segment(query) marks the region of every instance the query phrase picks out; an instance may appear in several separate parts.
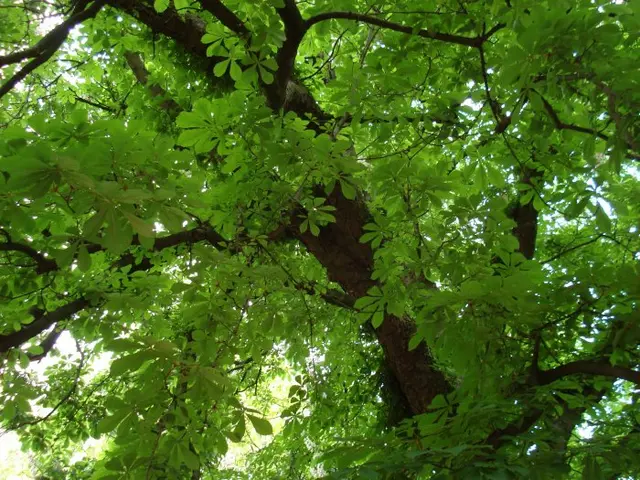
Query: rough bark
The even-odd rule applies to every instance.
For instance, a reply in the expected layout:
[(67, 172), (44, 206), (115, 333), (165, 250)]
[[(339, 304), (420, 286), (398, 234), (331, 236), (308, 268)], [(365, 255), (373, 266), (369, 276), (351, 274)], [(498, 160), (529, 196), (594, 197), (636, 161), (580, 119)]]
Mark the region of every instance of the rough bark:
[[(528, 259), (532, 259), (535, 253), (537, 232), (538, 212), (534, 207), (533, 199), (525, 204), (519, 204), (511, 211), (511, 217), (517, 224), (513, 231), (513, 235), (518, 239), (519, 247), (519, 251)], [(535, 189), (535, 181), (541, 177), (542, 173), (531, 168), (525, 167), (522, 174), (521, 183), (529, 185)]]

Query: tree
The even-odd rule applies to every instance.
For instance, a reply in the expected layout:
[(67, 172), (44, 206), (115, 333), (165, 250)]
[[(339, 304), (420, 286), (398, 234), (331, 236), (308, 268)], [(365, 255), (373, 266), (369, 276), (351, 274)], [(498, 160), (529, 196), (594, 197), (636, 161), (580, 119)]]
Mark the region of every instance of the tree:
[[(639, 7), (635, 2), (595, 0), (363, 1), (84, 0), (45, 2), (0, 1), (0, 122), (3, 126), (0, 148), (0, 335), (2, 428), (17, 432), (43, 478), (151, 479), (156, 478), (629, 478), (640, 473), (638, 393), (640, 353), (639, 124)], [(69, 460), (92, 437), (104, 442), (99, 454), (76, 463)]]

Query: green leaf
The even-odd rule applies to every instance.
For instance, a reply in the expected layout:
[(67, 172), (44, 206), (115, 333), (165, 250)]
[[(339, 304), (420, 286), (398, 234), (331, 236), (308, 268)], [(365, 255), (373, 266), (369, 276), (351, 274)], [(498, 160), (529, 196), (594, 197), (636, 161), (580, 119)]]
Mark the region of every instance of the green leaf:
[(414, 335), (413, 335), (409, 342), (408, 346), (408, 350), (411, 351), (415, 350), (423, 340), (422, 336), (416, 334)]
[(230, 61), (230, 68), (229, 70), (231, 78), (235, 81), (237, 81), (241, 80), (242, 76), (242, 71), (240, 67), (237, 62), (232, 61), (231, 63)]
[(113, 208), (106, 213), (106, 218), (108, 225), (102, 241), (103, 245), (114, 254), (118, 255), (128, 248), (131, 243), (132, 235), (130, 231), (124, 226), (124, 218)]
[(232, 442), (237, 443), (241, 441), (245, 434), (246, 430), (246, 426), (244, 418), (240, 418), (236, 424), (234, 430), (227, 433), (227, 436)]
[(64, 267), (68, 266), (73, 262), (78, 246), (78, 242), (75, 242), (65, 249), (57, 250), (54, 253), (55, 260), (59, 267)]
[(154, 237), (154, 232), (153, 225), (147, 223), (138, 217), (132, 214), (127, 212), (123, 212), (125, 216), (129, 221), (134, 231), (139, 235), (146, 237)]
[(104, 223), (106, 219), (107, 209), (103, 207), (94, 215), (87, 220), (84, 225), (82, 231), (84, 237), (89, 239), (96, 235)]
[(222, 387), (231, 387), (231, 384), (228, 379), (220, 374), (216, 369), (209, 367), (203, 367), (199, 370), (201, 375), (209, 381), (218, 385)]
[(190, 450), (189, 446), (181, 443), (179, 446), (181, 456), (186, 466), (190, 469), (195, 471), (199, 469), (200, 465), (200, 461), (199, 457)]
[(115, 377), (122, 376), (124, 373), (138, 370), (145, 362), (155, 357), (147, 351), (142, 351), (121, 357), (113, 361), (110, 368), (110, 373)]
[(159, 210), (160, 221), (170, 232), (174, 233), (180, 231), (182, 231), (184, 222), (189, 220), (189, 218), (185, 213), (178, 209), (173, 207), (164, 207)]
[(187, 147), (191, 147), (195, 145), (200, 142), (210, 141), (212, 137), (211, 133), (207, 129), (199, 128), (184, 130), (180, 133), (177, 141), (178, 145)]
[(160, 13), (164, 12), (168, 8), (170, 4), (170, 0), (154, 0), (154, 8), (156, 12)]
[(590, 195), (584, 195), (573, 201), (571, 205), (566, 209), (565, 214), (566, 219), (573, 219), (578, 217), (584, 210), (590, 201)]
[(269, 69), (275, 72), (278, 68), (277, 62), (275, 58), (273, 57), (269, 57), (260, 61), (260, 65)]
[(88, 272), (91, 266), (91, 257), (85, 245), (83, 244), (79, 246), (78, 251), (77, 259), (78, 267), (82, 272)]
[(599, 464), (596, 458), (592, 456), (588, 456), (585, 460), (584, 468), (582, 474), (582, 480), (604, 480), (604, 476)]
[(190, 0), (174, 0), (174, 6), (177, 11), (181, 13), (185, 13), (180, 10), (188, 9), (190, 5)]
[(345, 197), (345, 198), (353, 200), (356, 196), (356, 191), (354, 187), (347, 181), (341, 179), (340, 182), (342, 192)]
[(596, 226), (597, 224), (598, 229), (602, 231), (607, 233), (611, 231), (612, 225), (611, 221), (609, 217), (604, 210), (599, 204), (595, 210)]
[(103, 434), (108, 433), (116, 429), (121, 422), (132, 413), (127, 409), (123, 409), (117, 411), (112, 415), (102, 418), (98, 423), (96, 429), (99, 434)]
[(27, 350), (27, 352), (33, 355), (38, 355), (43, 353), (44, 351), (43, 347), (39, 345), (31, 345)]
[(227, 59), (217, 63), (214, 67), (214, 75), (217, 77), (221, 77), (225, 74), (230, 63), (230, 59)]
[(375, 312), (371, 320), (372, 326), (377, 329), (382, 323), (384, 319), (384, 312), (379, 310), (380, 311)]
[(257, 417), (250, 414), (246, 414), (257, 433), (261, 435), (273, 435), (273, 429), (269, 421), (263, 418)]
[(269, 85), (273, 83), (274, 81), (274, 75), (268, 70), (264, 68), (258, 67), (259, 73), (262, 80), (265, 84)]
[(354, 308), (359, 309), (363, 309), (379, 301), (379, 298), (369, 296), (365, 296), (356, 300), (354, 304)]

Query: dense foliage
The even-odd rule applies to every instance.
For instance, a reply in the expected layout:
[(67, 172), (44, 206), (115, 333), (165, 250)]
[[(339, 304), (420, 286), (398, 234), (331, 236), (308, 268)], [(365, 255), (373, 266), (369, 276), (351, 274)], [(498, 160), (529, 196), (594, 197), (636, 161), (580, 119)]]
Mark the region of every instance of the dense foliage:
[(323, 0), (71, 0), (0, 0), (0, 423), (4, 431), (17, 432), (39, 478), (153, 479), (466, 478), (614, 479), (640, 476), (639, 348), (640, 330), (640, 116), (640, 3), (618, 0)]

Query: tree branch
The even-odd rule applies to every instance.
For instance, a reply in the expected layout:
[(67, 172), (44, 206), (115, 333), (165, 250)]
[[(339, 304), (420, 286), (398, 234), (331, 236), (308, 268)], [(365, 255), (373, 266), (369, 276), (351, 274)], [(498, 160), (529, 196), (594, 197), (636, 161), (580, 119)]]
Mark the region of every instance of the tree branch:
[[(519, 251), (528, 259), (532, 259), (535, 252), (537, 232), (537, 228), (538, 212), (534, 206), (533, 198), (522, 206), (518, 198), (518, 204), (509, 212), (509, 216), (517, 223), (513, 230), (513, 235), (518, 239), (519, 247)], [(542, 172), (525, 166), (523, 170), (521, 182), (534, 187), (534, 179), (538, 178), (542, 176)]]
[(107, 105), (84, 98), (77, 95), (75, 95), (75, 100), (77, 101), (111, 113), (117, 113), (117, 109), (108, 105)]
[(76, 391), (79, 383), (82, 371), (85, 365), (86, 359), (84, 352), (81, 349), (78, 342), (76, 340), (76, 346), (80, 355), (80, 361), (77, 368), (75, 377), (72, 386), (68, 391), (52, 408), (47, 414), (41, 417), (28, 421), (22, 423), (12, 427), (11, 430), (16, 430), (28, 425), (35, 425), (50, 419), (60, 407), (67, 402)]
[(31, 323), (25, 326), (19, 331), (4, 335), (0, 335), (0, 353), (5, 353), (12, 348), (18, 347), (59, 322), (81, 311), (90, 305), (89, 300), (83, 297), (79, 298), (59, 307), (51, 312), (45, 313)]
[(604, 396), (611, 388), (613, 381), (608, 386), (597, 389), (592, 385), (586, 385), (582, 391), (583, 398), (590, 400), (578, 406), (571, 406), (566, 400), (556, 396), (555, 397), (562, 408), (561, 413), (554, 418), (549, 419), (546, 423), (550, 427), (548, 443), (557, 459), (558, 463), (566, 463), (567, 449), (567, 445), (575, 428), (583, 419), (583, 415), (591, 406), (600, 402)]
[(539, 263), (543, 264), (549, 263), (571, 252), (591, 244), (604, 237), (604, 234), (599, 234), (594, 237), (584, 242), (565, 249), (552, 256), (545, 260)]
[[(41, 315), (32, 322), (16, 332), (0, 336), (0, 353), (4, 353), (11, 348), (18, 347), (46, 330), (52, 326), (89, 306), (90, 302), (83, 296), (62, 306), (51, 312)], [(224, 238), (207, 225), (202, 225), (190, 230), (159, 238), (154, 241), (153, 251), (158, 251), (184, 244), (191, 244), (206, 241), (219, 250), (224, 248)], [(140, 263), (135, 264), (136, 259), (134, 255), (129, 253), (121, 256), (117, 261), (112, 264), (112, 268), (120, 268), (131, 265), (129, 272), (148, 270), (152, 265), (151, 260), (145, 256)], [(105, 250), (100, 245), (92, 245), (93, 248), (89, 249), (90, 253), (94, 253)], [(139, 244), (137, 238), (131, 243)], [(45, 348), (47, 340), (41, 345)], [(58, 268), (54, 261), (54, 270)]]
[(640, 385), (640, 371), (633, 370), (629, 368), (609, 364), (607, 359), (599, 359), (595, 360), (578, 360), (555, 368), (550, 370), (539, 372), (539, 381), (540, 385), (547, 385), (566, 376), (579, 374), (596, 375), (622, 379)]
[(328, 12), (313, 16), (305, 22), (306, 29), (320, 22), (333, 19), (341, 19), (352, 20), (407, 34), (420, 36), (421, 37), (454, 44), (476, 48), (480, 47), (486, 40), (499, 30), (505, 27), (505, 24), (499, 24), (494, 27), (484, 35), (473, 37), (466, 37), (457, 35), (442, 33), (424, 29), (417, 30), (413, 27), (402, 25), (375, 17), (354, 12)]
[(494, 450), (498, 450), (500, 447), (509, 442), (512, 437), (515, 437), (530, 430), (533, 425), (537, 422), (544, 412), (544, 410), (537, 408), (532, 408), (526, 415), (504, 428), (492, 432), (487, 438), (486, 443), (491, 446)]
[(105, 4), (107, 0), (96, 0), (90, 7), (75, 14), (70, 17), (46, 35), (35, 45), (25, 50), (8, 55), (0, 58), (0, 66), (18, 62), (31, 57), (33, 59), (23, 67), (3, 84), (0, 88), (0, 99), (9, 92), (30, 73), (38, 67), (50, 59), (57, 51), (67, 38), (71, 29), (78, 24), (90, 18), (94, 17)]
[(219, 0), (200, 0), (200, 3), (203, 8), (211, 13), (226, 27), (235, 33), (242, 37), (247, 37), (251, 34), (242, 21), (229, 9)]
[(38, 361), (44, 358), (51, 350), (55, 344), (62, 332), (62, 330), (58, 330), (55, 326), (51, 331), (40, 344), (40, 347), (44, 350), (38, 354), (28, 354), (29, 359), (32, 361)]
[(596, 82), (596, 86), (607, 96), (607, 103), (609, 114), (613, 120), (620, 134), (624, 136), (629, 148), (637, 152), (640, 152), (640, 144), (629, 132), (624, 130), (624, 118), (616, 108), (616, 94), (612, 89), (602, 82)]
[(350, 295), (342, 292), (336, 289), (327, 289), (324, 293), (320, 293), (311, 285), (295, 281), (294, 277), (290, 277), (291, 281), (293, 282), (296, 289), (306, 293), (311, 296), (319, 297), (329, 304), (343, 308), (354, 310), (354, 306), (356, 299)]
[(330, 289), (325, 292), (320, 294), (320, 297), (328, 303), (342, 308), (354, 309), (355, 299), (349, 295), (334, 289)]
[(11, 251), (20, 252), (25, 254), (35, 261), (36, 265), (36, 271), (38, 274), (42, 274), (57, 270), (58, 267), (55, 261), (47, 258), (32, 247), (28, 245), (9, 241), (10, 242), (0, 243), (0, 251)]
[[(149, 74), (139, 53), (129, 52), (125, 52), (125, 58), (135, 77), (140, 84), (147, 87), (153, 97), (158, 98), (156, 97), (162, 98), (166, 97), (166, 92), (160, 85), (156, 84), (147, 85)], [(160, 107), (171, 115), (176, 116), (181, 111), (181, 107), (172, 98), (166, 98), (160, 103)]]
[(489, 85), (488, 72), (483, 45), (479, 45), (478, 49), (480, 58), (481, 70), (484, 85), (485, 93), (491, 111), (496, 121), (496, 126), (493, 134), (502, 134), (508, 127), (512, 120), (511, 115), (506, 115), (504, 114), (499, 102), (490, 94), (491, 90)]
[[(200, 41), (205, 32), (206, 23), (200, 17), (190, 14), (180, 15), (172, 6), (161, 13), (156, 12), (153, 6), (149, 3), (136, 0), (107, 0), (110, 5), (123, 11), (132, 16), (144, 24), (154, 32), (162, 34), (174, 40), (187, 51), (202, 59), (207, 59), (207, 46)], [(216, 63), (222, 59), (218, 57), (212, 57), (211, 62)]]
[[(308, 27), (306, 26), (302, 16), (295, 3), (295, 0), (284, 0), (284, 7), (276, 9), (284, 25), (286, 39), (282, 46), (278, 51), (276, 55), (276, 61), (278, 65), (278, 70), (276, 73), (275, 83), (283, 96), (286, 92), (286, 86), (293, 73), (293, 69), (298, 48)], [(284, 99), (279, 101), (282, 103)]]
[[(98, 12), (97, 11), (92, 14), (92, 9), (87, 9), (73, 15), (55, 27), (34, 45), (23, 50), (5, 55), (0, 55), (0, 67), (19, 62), (28, 58), (33, 58), (38, 57), (52, 48), (57, 49), (66, 39), (70, 31), (74, 26)], [(100, 3), (104, 4), (104, 2), (95, 2)]]
[[(169, 8), (160, 14), (155, 11), (152, 5), (134, 0), (108, 0), (109, 4), (132, 16), (144, 24), (154, 32), (164, 35), (174, 40), (183, 48), (205, 62), (205, 71), (209, 72), (211, 81), (224, 88), (232, 86), (232, 81), (229, 74), (217, 79), (212, 73), (213, 65), (226, 59), (219, 57), (207, 57), (207, 46), (200, 41), (204, 34), (206, 25), (204, 21), (195, 15), (187, 14), (183, 17), (173, 8)], [(282, 52), (281, 64), (285, 66), (276, 72), (276, 81), (270, 85), (263, 85), (265, 95), (271, 108), (277, 111), (281, 109), (294, 112), (302, 118), (309, 115), (314, 118), (310, 127), (320, 133), (319, 126), (332, 117), (322, 110), (307, 89), (298, 83), (290, 79), (293, 69), (293, 63), (299, 42), (294, 39), (287, 44), (287, 49)], [(283, 58), (289, 59), (291, 67), (287, 68)], [(275, 60), (278, 61), (278, 53)]]
[[(370, 278), (373, 264), (373, 255), (370, 247), (359, 242), (362, 232), (362, 227), (369, 216), (365, 205), (357, 200), (348, 200), (336, 192), (331, 202), (337, 209), (336, 222), (322, 228), (320, 237), (300, 233), (300, 219), (292, 211), (291, 222), (284, 230), (293, 238), (300, 240), (311, 254), (315, 256), (327, 269), (328, 277), (341, 285), (344, 291), (355, 298), (365, 295), (368, 289), (377, 283)], [(410, 404), (415, 413), (424, 413), (435, 396), (451, 391), (451, 386), (442, 372), (436, 367), (435, 362), (426, 346), (422, 345), (413, 350), (408, 351), (408, 344), (415, 332), (415, 325), (410, 319), (387, 315), (380, 328), (376, 331), (390, 366)], [(190, 28), (172, 8), (168, 9), (160, 15), (147, 5), (131, 0), (110, 0), (110, 4), (117, 6), (133, 16), (156, 32), (169, 36), (199, 57), (206, 59), (206, 46), (201, 44), (200, 39), (205, 25), (193, 21)], [(278, 84), (263, 86), (269, 106), (275, 110), (292, 111), (302, 118), (311, 112), (311, 121), (308, 128), (320, 133), (320, 126), (332, 117), (321, 110), (309, 92), (293, 79), (283, 76)], [(295, 38), (289, 55), (280, 54), (290, 62), (294, 62), (299, 39)], [(289, 11), (286, 3), (283, 12)], [(196, 30), (199, 36), (189, 30)], [(290, 1), (289, 8), (294, 5)]]
[(595, 136), (606, 141), (610, 137), (594, 129), (580, 126), (573, 124), (568, 124), (561, 121), (557, 113), (545, 98), (537, 92), (535, 92), (540, 98), (543, 103), (544, 108), (557, 130), (570, 130)]

